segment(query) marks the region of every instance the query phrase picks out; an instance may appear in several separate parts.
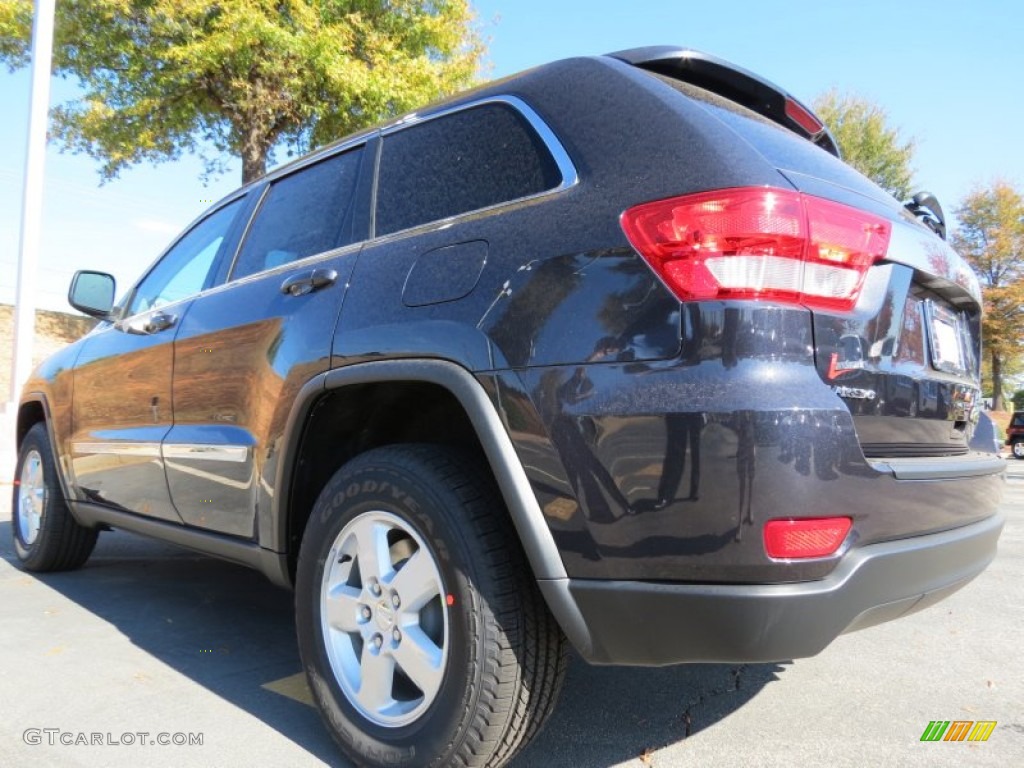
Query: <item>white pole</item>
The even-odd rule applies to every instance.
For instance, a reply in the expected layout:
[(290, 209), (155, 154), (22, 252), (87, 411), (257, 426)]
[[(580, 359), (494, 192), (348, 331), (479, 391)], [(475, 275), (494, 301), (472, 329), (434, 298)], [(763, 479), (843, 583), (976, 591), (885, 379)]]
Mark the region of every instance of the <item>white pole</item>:
[(26, 158), (16, 295), (14, 313), (14, 341), (10, 384), (9, 403), (17, 403), (21, 388), (31, 372), (35, 316), (36, 265), (41, 234), (44, 168), (46, 145), (54, 22), (55, 0), (36, 0), (33, 29), (32, 56), (32, 82), (27, 153)]

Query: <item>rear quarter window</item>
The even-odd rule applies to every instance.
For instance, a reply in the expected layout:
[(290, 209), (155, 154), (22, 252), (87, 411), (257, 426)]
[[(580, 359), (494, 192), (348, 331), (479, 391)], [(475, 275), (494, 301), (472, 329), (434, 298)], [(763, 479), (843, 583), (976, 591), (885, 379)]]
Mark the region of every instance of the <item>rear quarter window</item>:
[(551, 153), (526, 119), (514, 107), (499, 103), (490, 103), (461, 110), (400, 129), (384, 138), (379, 167), (375, 230), (379, 236), (536, 194), (557, 187), (563, 179)]

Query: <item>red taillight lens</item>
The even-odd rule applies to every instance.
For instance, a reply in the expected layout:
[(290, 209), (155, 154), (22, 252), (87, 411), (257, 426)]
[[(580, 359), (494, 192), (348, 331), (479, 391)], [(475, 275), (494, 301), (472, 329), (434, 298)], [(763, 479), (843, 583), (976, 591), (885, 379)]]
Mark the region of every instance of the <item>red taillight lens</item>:
[(795, 303), (814, 308), (848, 312), (855, 305), (868, 268), (886, 255), (892, 225), (882, 218), (851, 207), (788, 190), (769, 188), (735, 188), (645, 203), (629, 209), (621, 216), (621, 225), (631, 243), (681, 300), (724, 299), (755, 299)]
[(765, 550), (770, 558), (784, 559), (822, 557), (833, 554), (843, 543), (852, 525), (852, 518), (842, 517), (802, 519), (777, 519), (768, 521), (764, 527), (763, 534)]

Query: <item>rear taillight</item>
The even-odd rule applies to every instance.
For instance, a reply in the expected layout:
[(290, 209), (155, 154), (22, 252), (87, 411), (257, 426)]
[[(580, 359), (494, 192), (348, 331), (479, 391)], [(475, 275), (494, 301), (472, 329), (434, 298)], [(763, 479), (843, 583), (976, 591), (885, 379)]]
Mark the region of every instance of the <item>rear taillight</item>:
[(766, 522), (763, 531), (764, 545), (766, 553), (770, 558), (783, 559), (807, 558), (828, 556), (836, 552), (844, 541), (852, 525), (852, 518), (844, 517), (801, 519), (776, 519)]
[(729, 189), (655, 201), (635, 206), (622, 213), (621, 224), (633, 247), (643, 256), (680, 300), (755, 299), (799, 304), (813, 308), (847, 312), (854, 307), (869, 267), (886, 255), (892, 226), (884, 219), (858, 209), (794, 191), (762, 187)]

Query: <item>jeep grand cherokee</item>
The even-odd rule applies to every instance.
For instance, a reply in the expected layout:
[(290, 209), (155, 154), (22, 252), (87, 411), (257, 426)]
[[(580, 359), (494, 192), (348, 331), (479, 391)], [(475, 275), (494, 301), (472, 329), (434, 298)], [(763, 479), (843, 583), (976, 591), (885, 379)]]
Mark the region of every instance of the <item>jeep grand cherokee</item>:
[(925, 608), (977, 576), (996, 553), (1003, 461), (968, 449), (979, 391), (979, 283), (960, 257), (903, 206), (840, 161), (834, 142), (815, 114), (782, 90), (718, 59), (678, 48), (650, 48), (541, 66), (342, 140), (228, 195), (186, 230), (114, 307), (114, 278), (94, 271), (76, 274), (70, 303), (103, 321), (91, 334), (43, 363), (25, 388), (18, 415), (14, 534), (18, 556), (29, 571), (69, 570), (85, 563), (101, 529), (131, 530), (254, 567), (295, 591), (298, 640), (311, 691), (337, 744), (360, 766), (503, 766), (535, 735), (553, 709), (570, 645), (592, 664), (779, 661), (816, 654), (838, 635)]

